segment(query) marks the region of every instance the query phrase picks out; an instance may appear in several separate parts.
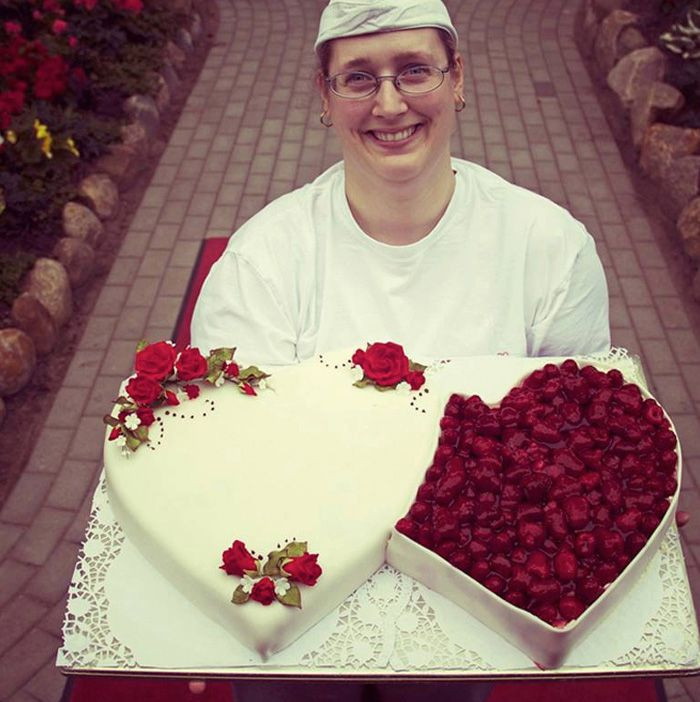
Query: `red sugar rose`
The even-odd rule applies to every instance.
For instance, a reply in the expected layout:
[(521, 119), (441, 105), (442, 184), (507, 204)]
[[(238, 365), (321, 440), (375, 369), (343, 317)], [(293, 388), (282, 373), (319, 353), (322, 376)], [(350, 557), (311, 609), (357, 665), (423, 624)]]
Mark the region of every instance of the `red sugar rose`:
[(161, 385), (151, 378), (138, 375), (129, 381), (126, 387), (127, 394), (139, 405), (144, 406), (152, 404), (160, 395), (162, 391)]
[(153, 424), (155, 420), (153, 410), (147, 407), (140, 407), (135, 411), (140, 421), (143, 426), (147, 427)]
[(166, 390), (165, 394), (166, 404), (172, 406), (176, 406), (180, 404), (180, 402), (176, 394), (172, 391)]
[(380, 343), (372, 343), (364, 352), (359, 350), (352, 357), (352, 362), (361, 367), (366, 377), (381, 386), (388, 387), (394, 386), (405, 379), (409, 372), (409, 360), (401, 346), (393, 342)]
[(227, 363), (224, 369), (224, 374), (228, 377), (234, 378), (238, 376), (240, 370), (238, 365), (234, 362), (229, 362), (231, 363)]
[(289, 575), (289, 579), (297, 581), (309, 586), (315, 585), (322, 572), (321, 568), (317, 563), (318, 554), (312, 554), (306, 553), (301, 556), (293, 558), (282, 566), (284, 571)]
[(192, 384), (188, 384), (184, 386), (184, 390), (190, 400), (195, 399), (199, 396), (200, 392), (199, 386)]
[(275, 585), (271, 578), (265, 577), (255, 583), (250, 594), (251, 599), (257, 601), (266, 606), (272, 603), (275, 598)]
[(160, 381), (164, 380), (172, 373), (174, 364), (176, 359), (176, 352), (173, 346), (169, 342), (162, 341), (148, 345), (136, 354), (135, 363), (135, 369), (138, 375)]
[(177, 373), (178, 379), (183, 381), (196, 379), (204, 377), (208, 370), (208, 366), (207, 361), (197, 349), (188, 347), (180, 353), (175, 365)]
[(222, 555), (223, 564), (219, 567), (229, 575), (243, 576), (246, 572), (253, 573), (257, 573), (257, 561), (247, 550), (244, 543), (239, 540), (235, 540), (230, 548), (224, 551)]
[(425, 377), (423, 372), (419, 371), (412, 371), (407, 374), (405, 379), (407, 383), (408, 383), (412, 390), (417, 390), (423, 385), (425, 381)]

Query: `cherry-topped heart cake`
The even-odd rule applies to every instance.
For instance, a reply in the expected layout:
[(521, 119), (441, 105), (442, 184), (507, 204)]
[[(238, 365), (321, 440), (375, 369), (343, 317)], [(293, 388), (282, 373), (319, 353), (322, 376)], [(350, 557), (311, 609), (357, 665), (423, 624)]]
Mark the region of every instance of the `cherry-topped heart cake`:
[[(671, 515), (671, 504), (679, 489), (677, 439), (661, 406), (615, 369), (605, 371), (569, 359), (560, 364), (548, 363), (510, 390), (498, 405), (489, 406), (477, 395), (451, 395), (440, 421), (441, 431), (431, 464), (407, 514), (396, 523), (388, 561), (450, 597), (457, 572), (458, 602), (503, 633), (544, 667), (558, 666), (570, 646), (582, 634), (572, 635), (587, 609), (597, 602), (653, 538), (656, 544)], [(442, 582), (445, 566), (434, 569), (433, 553), (449, 565), (447, 581)], [(497, 597), (510, 605), (499, 609)]]
[(572, 360), (481, 357), (447, 360), (425, 366), (408, 360), (396, 344), (377, 344), (362, 350), (325, 354), (295, 366), (266, 370), (238, 366), (231, 350), (218, 350), (206, 359), (192, 348), (177, 354), (170, 346), (152, 345), (136, 361), (136, 376), (126, 383), (104, 445), (109, 501), (126, 535), (160, 572), (216, 623), (265, 658), (292, 642), (346, 599), (386, 561), (469, 610), (544, 667), (559, 666), (573, 644), (621, 598), (655, 552), (675, 509), (680, 478), (680, 450), (668, 418), (654, 400), (624, 379), (618, 370), (580, 366)]

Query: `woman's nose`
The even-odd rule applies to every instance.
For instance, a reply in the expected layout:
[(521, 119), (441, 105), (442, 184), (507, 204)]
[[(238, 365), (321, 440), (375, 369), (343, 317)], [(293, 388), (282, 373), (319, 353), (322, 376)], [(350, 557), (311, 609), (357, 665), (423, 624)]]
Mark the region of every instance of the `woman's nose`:
[(374, 105), (372, 111), (374, 115), (386, 115), (401, 114), (407, 110), (407, 106), (403, 95), (396, 87), (392, 79), (388, 77), (380, 81), (379, 87), (374, 97)]

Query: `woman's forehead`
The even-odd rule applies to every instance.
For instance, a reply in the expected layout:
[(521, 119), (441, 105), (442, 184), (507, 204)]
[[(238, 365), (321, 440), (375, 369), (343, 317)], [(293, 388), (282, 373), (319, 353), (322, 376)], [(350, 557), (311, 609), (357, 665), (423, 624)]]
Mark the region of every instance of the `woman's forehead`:
[(334, 70), (341, 70), (367, 65), (389, 63), (400, 63), (413, 60), (430, 63), (443, 62), (447, 56), (439, 35), (439, 30), (432, 28), (413, 29), (376, 33), (336, 39), (331, 41), (331, 64)]

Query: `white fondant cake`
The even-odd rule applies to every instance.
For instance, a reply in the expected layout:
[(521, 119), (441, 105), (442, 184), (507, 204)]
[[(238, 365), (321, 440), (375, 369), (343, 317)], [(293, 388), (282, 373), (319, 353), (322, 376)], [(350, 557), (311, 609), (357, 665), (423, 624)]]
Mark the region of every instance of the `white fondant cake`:
[[(347, 352), (324, 355), (293, 367), (273, 369), (268, 389), (248, 398), (232, 386), (216, 389), (205, 386), (199, 398), (156, 412), (157, 422), (151, 427), (150, 442), (127, 459), (113, 442), (105, 442), (105, 459), (108, 493), (111, 505), (128, 538), (173, 583), (211, 619), (265, 658), (286, 646), (342, 602), (385, 561), (387, 541), (395, 521), (405, 514), (432, 460), (445, 401), (451, 393), (479, 394), (486, 403), (497, 403), (509, 389), (549, 359), (519, 359), (507, 357), (469, 358), (435, 364), (422, 389), (413, 392), (387, 391), (352, 386), (356, 377)], [(314, 587), (301, 586), (302, 609), (254, 602), (234, 606), (230, 599), (240, 580), (219, 570), (222, 552), (236, 539), (262, 556), (292, 540), (306, 541), (310, 553), (317, 553), (323, 573)], [(434, 554), (406, 539), (392, 550), (391, 563), (417, 577), (428, 572), (427, 584), (449, 596), (454, 584), (453, 567)], [(506, 607), (506, 616), (486, 617), (507, 638), (509, 626), (522, 627), (520, 616), (536, 619), (489, 594), (485, 606)], [(556, 665), (548, 652), (549, 639), (534, 650), (525, 649), (536, 661)]]

